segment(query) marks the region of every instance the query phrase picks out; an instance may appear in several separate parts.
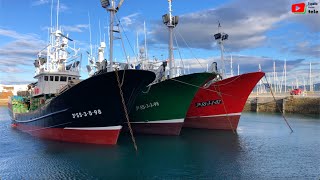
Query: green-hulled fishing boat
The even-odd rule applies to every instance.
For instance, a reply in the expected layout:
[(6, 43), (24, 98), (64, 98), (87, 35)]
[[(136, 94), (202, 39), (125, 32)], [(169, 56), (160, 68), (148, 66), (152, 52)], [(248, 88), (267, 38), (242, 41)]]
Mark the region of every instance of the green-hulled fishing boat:
[(174, 78), (168, 79), (152, 85), (144, 92), (138, 96), (135, 102), (135, 105), (130, 114), (131, 125), (134, 132), (139, 133), (153, 134), (168, 135), (179, 135), (187, 112), (191, 102), (194, 96), (198, 89), (198, 87), (204, 84), (204, 82), (212, 76), (212, 73), (195, 73), (193, 74), (185, 75)]
[(214, 74), (210, 73), (196, 73), (185, 75), (179, 74), (179, 67), (174, 66), (173, 47), (173, 30), (178, 23), (178, 16), (172, 16), (171, 4), (171, 0), (168, 0), (169, 4), (169, 13), (162, 17), (164, 24), (169, 28), (169, 77), (164, 77), (167, 62), (163, 62), (157, 70), (155, 69), (157, 62), (150, 62), (147, 60), (143, 61), (138, 65), (145, 69), (156, 71), (157, 79), (156, 77), (156, 82), (149, 86), (147, 90), (138, 96), (135, 102), (134, 108), (130, 114), (131, 125), (134, 132), (137, 133), (156, 134), (165, 135), (179, 135), (184, 122), (185, 117), (191, 102), (199, 87), (203, 85)]

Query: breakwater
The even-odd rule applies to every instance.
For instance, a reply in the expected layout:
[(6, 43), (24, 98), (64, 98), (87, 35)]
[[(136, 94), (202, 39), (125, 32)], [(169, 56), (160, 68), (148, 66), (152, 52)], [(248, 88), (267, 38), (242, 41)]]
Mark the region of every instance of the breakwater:
[(320, 116), (320, 97), (314, 96), (310, 97), (300, 96), (292, 96), (288, 95), (290, 96), (275, 96), (275, 100), (272, 96), (250, 96), (247, 101), (243, 111), (262, 112), (280, 112), (289, 113), (310, 114), (319, 114)]

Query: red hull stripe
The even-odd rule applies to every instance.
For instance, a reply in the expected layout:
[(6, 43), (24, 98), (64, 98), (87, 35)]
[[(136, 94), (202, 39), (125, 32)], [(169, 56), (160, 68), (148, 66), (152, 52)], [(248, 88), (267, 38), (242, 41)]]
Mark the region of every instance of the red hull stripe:
[(240, 115), (236, 115), (234, 116), (224, 116), (208, 117), (188, 118), (186, 118), (186, 120), (183, 126), (184, 127), (196, 128), (209, 129), (231, 130), (235, 130), (237, 129), (240, 117)]
[[(95, 129), (89, 130), (89, 128), (80, 129), (80, 128), (76, 129), (58, 128), (46, 128), (46, 129), (41, 127), (24, 125), (20, 124), (17, 124), (17, 128), (22, 131), (30, 134), (37, 137), (46, 139), (63, 141), (70, 142), (82, 143), (99, 144), (109, 144), (113, 145), (117, 143), (118, 138), (121, 128), (121, 126), (114, 126), (118, 128), (110, 129), (99, 129), (100, 127), (98, 128), (99, 130)], [(111, 127), (107, 127), (105, 128), (109, 128)]]
[(109, 126), (107, 127), (87, 127), (83, 128), (75, 127), (66, 127), (63, 129), (74, 130), (92, 130), (90, 131), (98, 130), (96, 131), (101, 130), (119, 130), (123, 127), (121, 126)]

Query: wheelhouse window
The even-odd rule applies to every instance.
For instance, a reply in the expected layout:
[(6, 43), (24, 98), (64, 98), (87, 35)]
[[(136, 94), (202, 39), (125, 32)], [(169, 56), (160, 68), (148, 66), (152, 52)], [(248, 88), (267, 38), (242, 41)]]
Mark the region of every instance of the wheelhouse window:
[(67, 77), (65, 76), (61, 76), (60, 79), (60, 81), (66, 82), (67, 81)]
[(54, 77), (52, 76), (50, 76), (50, 81), (53, 81)]
[(48, 76), (44, 76), (44, 81), (48, 81)]
[(68, 77), (68, 81), (72, 80), (71, 79), (71, 77)]
[(55, 76), (55, 81), (59, 81), (59, 76)]

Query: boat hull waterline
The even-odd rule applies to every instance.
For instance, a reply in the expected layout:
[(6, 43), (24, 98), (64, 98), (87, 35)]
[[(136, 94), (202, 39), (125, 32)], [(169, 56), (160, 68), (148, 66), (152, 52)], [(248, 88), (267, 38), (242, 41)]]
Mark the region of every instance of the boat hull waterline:
[[(10, 108), (13, 105), (9, 105), (9, 112), (13, 119), (13, 126), (22, 131), (34, 136), (47, 139), (81, 143), (104, 144), (116, 144), (122, 125), (126, 121), (117, 80), (115, 72), (103, 72), (79, 83), (52, 99), (49, 103), (32, 112), (26, 113), (18, 113), (14, 114)], [(154, 73), (148, 71), (138, 70), (127, 70), (118, 72), (121, 82), (123, 77), (124, 79), (122, 86), (123, 95), (128, 111), (130, 111), (137, 96), (141, 91), (141, 89), (151, 83), (155, 77)]]

